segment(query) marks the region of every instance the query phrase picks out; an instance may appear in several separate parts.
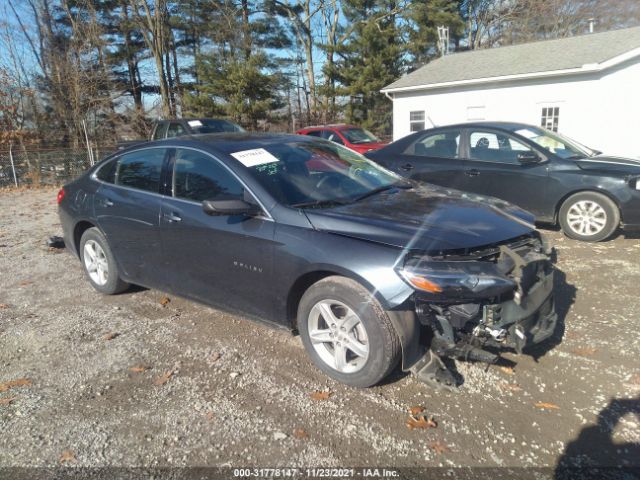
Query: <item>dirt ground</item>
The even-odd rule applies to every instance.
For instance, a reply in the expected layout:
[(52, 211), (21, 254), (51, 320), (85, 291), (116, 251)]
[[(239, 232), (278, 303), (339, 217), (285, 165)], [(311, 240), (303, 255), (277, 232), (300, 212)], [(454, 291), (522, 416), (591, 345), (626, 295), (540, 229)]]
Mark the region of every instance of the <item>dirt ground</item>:
[[(456, 392), (437, 391), (398, 371), (381, 386), (360, 391), (331, 381), (309, 362), (298, 337), (178, 298), (165, 299), (161, 291), (138, 289), (109, 298), (94, 292), (75, 257), (66, 252), (50, 251), (44, 242), (50, 235), (61, 234), (53, 189), (34, 192), (0, 192), (0, 478), (3, 467), (88, 466), (373, 467), (548, 467), (551, 474), (559, 462), (581, 466), (622, 465), (640, 468), (640, 262), (640, 239), (621, 236), (598, 245), (571, 241), (556, 231), (544, 231), (558, 250), (557, 300), (562, 323), (555, 338), (530, 356), (504, 355), (515, 367), (457, 363), (465, 382)], [(408, 429), (408, 408), (420, 405), (438, 423), (436, 428)], [(329, 399), (313, 399), (314, 391), (331, 391)]]

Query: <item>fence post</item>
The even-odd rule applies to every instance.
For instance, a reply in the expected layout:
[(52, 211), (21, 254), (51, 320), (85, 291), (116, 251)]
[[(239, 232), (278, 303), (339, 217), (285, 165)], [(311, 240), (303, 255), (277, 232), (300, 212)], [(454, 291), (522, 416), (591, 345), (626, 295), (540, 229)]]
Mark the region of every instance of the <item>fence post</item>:
[(12, 171), (14, 180), (15, 186), (18, 187), (18, 183), (15, 169), (13, 156), (12, 151), (12, 143), (10, 143), (9, 148), (9, 154)]

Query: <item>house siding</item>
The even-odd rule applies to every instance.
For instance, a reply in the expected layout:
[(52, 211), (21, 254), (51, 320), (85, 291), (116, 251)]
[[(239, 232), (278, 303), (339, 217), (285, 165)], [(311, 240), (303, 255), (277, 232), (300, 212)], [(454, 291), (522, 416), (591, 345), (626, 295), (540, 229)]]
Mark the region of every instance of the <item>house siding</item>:
[(550, 78), (499, 82), (493, 84), (473, 85), (440, 89), (393, 93), (393, 136), (396, 140), (410, 133), (410, 112), (425, 110), (425, 128), (432, 127), (431, 121), (438, 126), (477, 120), (521, 122), (540, 126), (543, 107), (560, 107), (558, 131), (586, 145), (609, 154), (640, 157), (640, 60), (636, 58), (602, 72)]

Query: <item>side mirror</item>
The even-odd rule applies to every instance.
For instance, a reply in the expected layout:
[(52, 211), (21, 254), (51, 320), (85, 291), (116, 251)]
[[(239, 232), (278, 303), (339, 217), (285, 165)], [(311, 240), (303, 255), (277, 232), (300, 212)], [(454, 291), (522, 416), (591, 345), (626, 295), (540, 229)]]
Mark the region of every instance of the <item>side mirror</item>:
[(519, 153), (517, 156), (518, 161), (522, 164), (530, 164), (537, 163), (541, 161), (541, 157), (536, 153), (533, 151), (526, 151)]
[(202, 207), (204, 212), (209, 215), (216, 216), (224, 216), (243, 215), (252, 216), (259, 213), (259, 207), (239, 199), (227, 199), (225, 200), (206, 200), (202, 202)]

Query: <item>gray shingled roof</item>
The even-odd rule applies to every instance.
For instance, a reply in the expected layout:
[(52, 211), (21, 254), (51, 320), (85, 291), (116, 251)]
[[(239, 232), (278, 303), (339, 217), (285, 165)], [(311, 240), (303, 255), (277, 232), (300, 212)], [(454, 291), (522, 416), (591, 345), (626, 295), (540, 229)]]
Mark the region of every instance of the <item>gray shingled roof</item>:
[(575, 68), (579, 68), (587, 64), (598, 64), (634, 49), (640, 48), (640, 27), (636, 27), (611, 31), (503, 47), (457, 53), (441, 57), (410, 73), (384, 88), (383, 91), (399, 88), (423, 86), (451, 82), (480, 79), (510, 75), (527, 74)]

